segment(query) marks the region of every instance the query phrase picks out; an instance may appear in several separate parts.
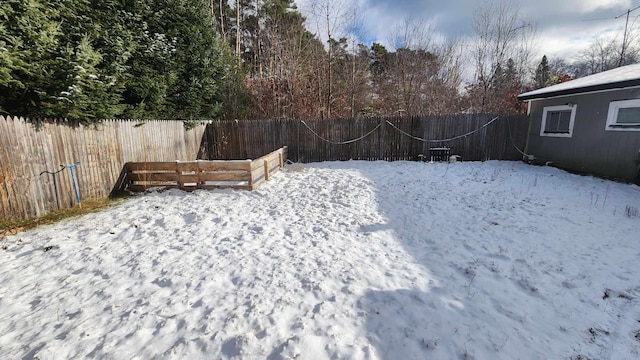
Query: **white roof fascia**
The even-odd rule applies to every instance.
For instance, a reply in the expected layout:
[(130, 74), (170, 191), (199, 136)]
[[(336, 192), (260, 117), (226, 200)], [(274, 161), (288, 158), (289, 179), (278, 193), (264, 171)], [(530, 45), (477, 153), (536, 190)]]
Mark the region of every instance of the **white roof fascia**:
[(534, 101), (538, 100), (551, 99), (565, 97), (576, 96), (588, 94), (592, 94), (599, 93), (615, 91), (626, 89), (629, 89), (640, 88), (640, 85), (636, 86), (635, 86), (616, 88), (593, 91), (583, 92), (568, 94), (545, 97), (541, 96), (541, 97), (529, 99), (523, 101)]

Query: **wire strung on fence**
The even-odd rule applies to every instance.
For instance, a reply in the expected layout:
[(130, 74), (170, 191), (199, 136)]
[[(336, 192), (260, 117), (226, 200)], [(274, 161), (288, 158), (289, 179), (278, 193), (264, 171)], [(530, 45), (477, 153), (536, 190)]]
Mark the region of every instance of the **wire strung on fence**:
[(373, 129), (364, 135), (360, 137), (353, 139), (345, 141), (335, 141), (329, 140), (323, 137), (316, 132), (303, 121), (300, 122), (308, 129), (317, 137), (322, 140), (330, 144), (337, 145), (343, 145), (353, 143), (362, 140), (367, 137), (373, 133), (378, 129), (381, 127), (382, 123), (380, 123)]
[(498, 120), (499, 116), (497, 116), (491, 120), (484, 125), (479, 128), (464, 134), (456, 136), (451, 138), (443, 139), (426, 139), (414, 136), (402, 130), (389, 121), (387, 119), (386, 123), (393, 127), (396, 130), (402, 134), (411, 138), (418, 141), (430, 143), (441, 142), (446, 142), (455, 140), (469, 136), (485, 128), (497, 120)]
[(516, 150), (525, 157), (529, 160), (534, 160), (535, 158), (533, 155), (527, 154), (521, 150), (520, 149), (516, 144), (512, 136), (511, 129), (511, 120), (509, 119), (507, 119), (508, 131), (509, 138), (511, 143)]
[[(456, 136), (451, 138), (443, 139), (426, 139), (412, 135), (404, 131), (396, 126), (391, 122), (387, 120), (385, 122), (393, 128), (402, 134), (413, 139), (418, 141), (430, 143), (443, 142), (447, 142), (463, 138), (471, 135), (482, 130), (490, 125), (499, 119), (499, 116), (496, 116), (488, 122), (479, 128), (471, 131), (467, 133)], [(317, 137), (323, 141), (335, 145), (341, 145), (353, 143), (362, 140), (372, 134), (382, 126), (382, 123), (378, 124), (375, 128), (370, 131), (362, 136), (357, 138), (345, 141), (333, 141), (325, 138), (320, 135), (315, 131), (305, 122), (301, 121), (302, 124)]]

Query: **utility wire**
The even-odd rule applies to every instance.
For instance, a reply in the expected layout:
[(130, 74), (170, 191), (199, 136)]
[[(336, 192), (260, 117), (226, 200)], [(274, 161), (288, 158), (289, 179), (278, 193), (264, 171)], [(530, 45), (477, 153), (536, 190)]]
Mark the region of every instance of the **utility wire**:
[(616, 19), (617, 19), (623, 16), (627, 15), (632, 12), (638, 9), (640, 9), (640, 6), (638, 6), (632, 9), (628, 10), (622, 14), (621, 14), (617, 16), (613, 18)]
[(640, 6), (630, 10), (627, 10), (627, 12), (620, 15), (616, 17), (616, 19), (620, 18), (626, 14), (626, 20), (624, 33), (623, 38), (622, 47), (618, 64), (618, 66), (622, 66), (622, 65), (624, 58), (626, 47), (627, 38), (628, 32), (629, 17), (631, 12), (640, 9)]
[(583, 22), (597, 21), (601, 21), (608, 20), (617, 19), (617, 17), (609, 17), (605, 18), (600, 18), (586, 19), (580, 20)]
[(618, 19), (624, 16), (628, 13), (632, 12), (638, 9), (640, 9), (640, 6), (638, 6), (623, 13), (617, 16), (609, 17), (596, 18), (586, 19), (580, 20), (583, 22), (598, 21), (611, 20)]

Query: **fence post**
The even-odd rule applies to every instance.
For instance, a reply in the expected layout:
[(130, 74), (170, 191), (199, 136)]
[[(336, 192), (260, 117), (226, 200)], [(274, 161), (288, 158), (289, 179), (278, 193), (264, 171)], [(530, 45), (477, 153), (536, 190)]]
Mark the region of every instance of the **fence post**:
[(253, 170), (253, 161), (247, 161), (247, 166), (248, 166), (247, 170), (249, 174), (249, 176), (248, 185), (251, 190), (253, 190), (255, 189), (254, 182), (255, 184)]
[(183, 177), (183, 172), (181, 168), (180, 167), (180, 161), (175, 159), (177, 179), (178, 188), (182, 190), (184, 190), (184, 181), (182, 175)]
[(384, 160), (384, 156), (385, 130), (385, 123), (386, 119), (383, 117), (381, 117), (380, 121), (380, 125), (379, 146), (379, 157), (378, 155), (379, 160)]
[[(481, 134), (482, 138), (481, 143), (483, 145), (481, 145), (483, 153), (483, 161), (490, 160), (489, 157), (489, 152), (487, 148), (487, 144), (486, 137), (487, 133), (487, 129), (486, 127), (482, 129)], [(482, 121), (485, 123), (491, 120), (487, 120), (486, 122)], [(492, 119), (489, 116), (488, 119)]]
[(300, 162), (300, 127), (302, 120), (299, 120), (297, 124), (297, 155), (296, 162)]

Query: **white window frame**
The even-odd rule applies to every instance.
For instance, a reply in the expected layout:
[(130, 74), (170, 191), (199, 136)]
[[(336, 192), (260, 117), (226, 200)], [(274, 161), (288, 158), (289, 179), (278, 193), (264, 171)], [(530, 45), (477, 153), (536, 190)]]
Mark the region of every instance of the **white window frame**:
[[(575, 117), (577, 105), (573, 104), (574, 105), (563, 105), (544, 107), (543, 110), (543, 114), (540, 132), (540, 136), (551, 137), (558, 137), (571, 138), (572, 136), (575, 121)], [(548, 112), (559, 111), (567, 111), (567, 109), (571, 111), (569, 127), (568, 133), (549, 133), (545, 132), (547, 118)]]
[(640, 107), (640, 99), (633, 99), (631, 100), (613, 101), (609, 103), (609, 107), (606, 126), (605, 129), (607, 131), (640, 131), (640, 123), (626, 124), (618, 124), (617, 120), (619, 109), (623, 108)]

